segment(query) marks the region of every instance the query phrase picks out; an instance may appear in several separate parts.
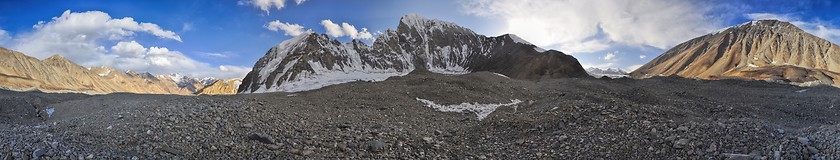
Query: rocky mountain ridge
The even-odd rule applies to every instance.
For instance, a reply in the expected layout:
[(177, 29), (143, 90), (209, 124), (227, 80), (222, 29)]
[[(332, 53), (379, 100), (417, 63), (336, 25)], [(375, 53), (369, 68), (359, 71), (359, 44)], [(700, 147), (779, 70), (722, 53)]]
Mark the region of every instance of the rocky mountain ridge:
[(612, 78), (617, 78), (629, 76), (629, 73), (628, 73), (621, 69), (617, 68), (611, 68), (603, 69), (592, 67), (590, 67), (586, 69), (587, 73), (594, 77), (599, 78), (605, 76)]
[(685, 42), (674, 47), (631, 73), (634, 78), (647, 78), (657, 76), (669, 76), (674, 75), (683, 77), (705, 79), (747, 79), (789, 83), (799, 85), (840, 85), (840, 46), (806, 32), (790, 23), (774, 20), (752, 21), (711, 33)]
[[(22, 91), (27, 90), (38, 90), (46, 92), (62, 92), (96, 94), (102, 94), (122, 92), (129, 93), (154, 94), (179, 94), (186, 95), (195, 94), (200, 90), (220, 80), (212, 78), (200, 79), (183, 76), (161, 75), (156, 76), (149, 73), (140, 73), (132, 71), (123, 72), (107, 66), (99, 66), (86, 68), (58, 55), (52, 56), (43, 60), (39, 60), (16, 51), (0, 48), (0, 88)], [(218, 90), (220, 91), (208, 92), (202, 94), (234, 94), (228, 90)]]
[(514, 35), (508, 34), (495, 37), (489, 37), (477, 34), (471, 30), (449, 22), (424, 18), (417, 15), (407, 15), (402, 17), (396, 30), (389, 30), (379, 35), (371, 46), (355, 40), (345, 43), (330, 38), (326, 35), (313, 33), (304, 34), (285, 41), (272, 48), (255, 64), (253, 69), (243, 80), (238, 93), (285, 92), (295, 92), (315, 89), (330, 85), (361, 80), (366, 81), (381, 81), (391, 77), (405, 75), (415, 70), (423, 70), (445, 74), (462, 74), (480, 71), (496, 72), (512, 78), (525, 79), (576, 77), (589, 77), (575, 58), (554, 50), (546, 51), (529, 43)]

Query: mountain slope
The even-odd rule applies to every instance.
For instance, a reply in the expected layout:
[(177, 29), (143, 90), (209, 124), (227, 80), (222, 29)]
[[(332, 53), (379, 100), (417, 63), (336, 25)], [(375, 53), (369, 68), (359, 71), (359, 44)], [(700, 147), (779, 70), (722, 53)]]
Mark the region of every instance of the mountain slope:
[(4, 48), (0, 48), (0, 88), (15, 90), (39, 90), (49, 92), (72, 92), (94, 94), (99, 94), (121, 92), (151, 94), (193, 94), (196, 90), (189, 87), (198, 87), (203, 88), (213, 82), (189, 82), (183, 87), (171, 79), (163, 76), (155, 76), (148, 73), (139, 73), (131, 71), (126, 72), (122, 72), (110, 67), (103, 66), (86, 68), (75, 63), (63, 57), (56, 55), (50, 57), (42, 60), (27, 56), (22, 53), (10, 50)]
[(480, 71), (488, 71), (500, 73), (513, 78), (528, 79), (572, 77), (587, 77), (586, 73), (574, 57), (553, 50), (545, 51), (511, 34), (494, 37), (487, 37), (450, 22), (428, 19), (415, 15), (403, 16), (396, 30), (388, 30), (377, 37), (373, 44), (369, 46), (359, 41), (344, 43), (332, 39), (322, 34), (308, 33), (285, 41), (269, 50), (254, 66), (253, 70), (247, 74), (239, 88), (239, 93), (282, 92), (291, 92), (315, 89), (330, 85), (360, 80), (371, 81), (381, 81), (389, 77), (405, 75), (415, 70), (425, 70), (437, 73), (450, 74), (462, 74)]
[(796, 84), (840, 84), (840, 47), (828, 41), (812, 35), (787, 22), (772, 20), (759, 20), (745, 23), (699, 37), (683, 43), (676, 46), (631, 73), (634, 78), (647, 78), (655, 76), (669, 76), (673, 75), (690, 78), (711, 79), (724, 79), (728, 78), (747, 79), (789, 82)]
[(201, 89), (197, 90), (195, 94), (206, 94), (210, 95), (229, 94), (236, 94), (239, 86), (243, 80), (239, 79), (231, 79), (229, 80), (217, 80)]

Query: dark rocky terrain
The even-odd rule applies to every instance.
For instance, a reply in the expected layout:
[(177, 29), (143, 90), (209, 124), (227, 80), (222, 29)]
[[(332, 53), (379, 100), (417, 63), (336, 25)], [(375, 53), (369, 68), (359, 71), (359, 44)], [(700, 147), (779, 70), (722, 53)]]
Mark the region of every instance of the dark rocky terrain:
[[(105, 95), (55, 94), (3, 91), (0, 95), (0, 159), (26, 159), (36, 157), (52, 159), (377, 159), (780, 159), (840, 159), (840, 129), (837, 124), (840, 119), (840, 89), (832, 87), (803, 88), (760, 81), (742, 81), (730, 80), (710, 81), (663, 77), (640, 80), (624, 79), (579, 79), (575, 78), (528, 81), (511, 79), (487, 72), (451, 76), (416, 71), (411, 74), (378, 82), (352, 82), (299, 93), (273, 93), (224, 96), (199, 96), (112, 94)], [(514, 99), (523, 100), (518, 105), (500, 108), (481, 121), (472, 113), (441, 112), (426, 106), (416, 98), (427, 99), (439, 104), (482, 103), (507, 103)], [(45, 111), (54, 108), (51, 115)]]

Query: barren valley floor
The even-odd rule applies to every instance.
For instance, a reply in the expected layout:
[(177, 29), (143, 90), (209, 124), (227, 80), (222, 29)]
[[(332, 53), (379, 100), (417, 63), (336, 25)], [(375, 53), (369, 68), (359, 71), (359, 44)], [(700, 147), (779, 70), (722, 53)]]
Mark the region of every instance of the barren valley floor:
[[(122, 94), (93, 95), (0, 91), (0, 159), (30, 158), (34, 156), (64, 159), (160, 159), (184, 158), (189, 159), (305, 159), (359, 158), (386, 159), (679, 159), (762, 158), (806, 159), (817, 158), (840, 159), (840, 115), (840, 89), (831, 87), (800, 88), (795, 86), (754, 81), (709, 81), (675, 78), (655, 78), (642, 80), (618, 79), (613, 80), (577, 78), (530, 81), (509, 79), (489, 72), (481, 72), (454, 76), (425, 73), (413, 73), (403, 77), (394, 77), (382, 82), (353, 82), (300, 93), (247, 94), (227, 96), (190, 96)], [(450, 107), (521, 102), (511, 106), (502, 106), (480, 121), (473, 112), (443, 112), (428, 106), (419, 99)]]

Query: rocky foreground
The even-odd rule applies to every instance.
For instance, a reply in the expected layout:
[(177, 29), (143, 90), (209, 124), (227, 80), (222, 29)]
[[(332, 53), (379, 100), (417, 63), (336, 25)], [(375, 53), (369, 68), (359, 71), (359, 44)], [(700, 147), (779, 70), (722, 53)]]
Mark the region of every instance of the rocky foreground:
[[(382, 82), (357, 82), (326, 87), (318, 90), (296, 93), (277, 93), (224, 96), (193, 96), (125, 94), (91, 95), (0, 91), (0, 159), (26, 159), (35, 157), (57, 159), (259, 159), (278, 158), (301, 159), (365, 158), (378, 159), (703, 159), (738, 159), (840, 159), (840, 129), (837, 124), (840, 119), (840, 89), (829, 87), (800, 88), (795, 86), (754, 81), (708, 81), (673, 78), (654, 78), (642, 80), (620, 79), (616, 80), (577, 78), (531, 81), (513, 80), (487, 71), (458, 76), (451, 76), (428, 73), (413, 73), (403, 77), (394, 77)], [(500, 107), (480, 121), (474, 113), (442, 112), (429, 107), (421, 99), (444, 105), (454, 105), (466, 102), (476, 104), (503, 104), (521, 100), (516, 105)]]

